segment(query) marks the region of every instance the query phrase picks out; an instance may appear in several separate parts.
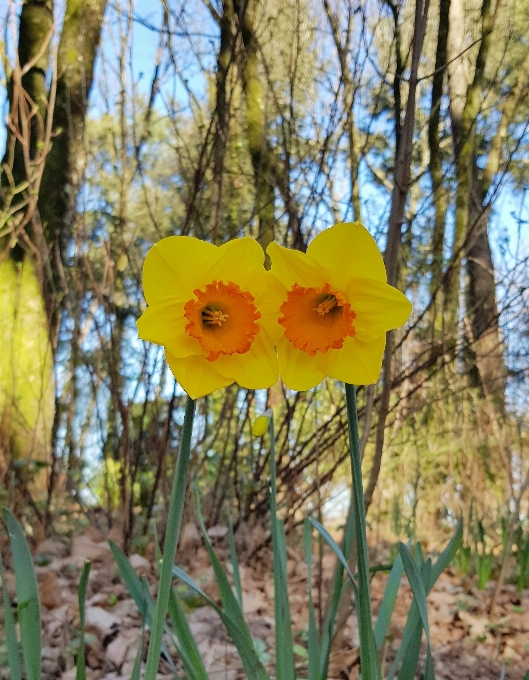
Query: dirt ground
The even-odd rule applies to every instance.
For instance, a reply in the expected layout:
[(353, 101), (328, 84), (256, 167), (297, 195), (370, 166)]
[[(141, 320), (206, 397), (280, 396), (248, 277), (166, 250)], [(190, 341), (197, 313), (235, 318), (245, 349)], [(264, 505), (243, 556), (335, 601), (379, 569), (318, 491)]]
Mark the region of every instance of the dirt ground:
[[(147, 640), (142, 632), (140, 616), (120, 577), (106, 541), (93, 529), (69, 542), (46, 540), (35, 552), (42, 607), (43, 639), (43, 680), (75, 680), (74, 658), (79, 620), (77, 589), (80, 571), (86, 559), (92, 562), (86, 602), (87, 677), (91, 680), (129, 680), (138, 644)], [(529, 589), (517, 594), (514, 587), (506, 586), (500, 596), (494, 618), (486, 614), (493, 584), (485, 591), (479, 591), (471, 580), (463, 580), (449, 569), (439, 580), (429, 596), (429, 621), (437, 680), (522, 680), (529, 667)], [(273, 619), (273, 585), (270, 556), (264, 553), (250, 566), (241, 567), (244, 608), (253, 639), (262, 640), (258, 647), (273, 673), (274, 628)], [(238, 680), (244, 678), (236, 651), (215, 612), (183, 591), (182, 595), (188, 602), (190, 624), (210, 677), (222, 680)], [(288, 548), (288, 577), (293, 631), (305, 630), (307, 618), (307, 570), (301, 550)], [(351, 613), (346, 623), (340, 648), (332, 655), (329, 678), (352, 680), (358, 678), (358, 635), (355, 615)], [(190, 530), (178, 561), (211, 597), (216, 597), (214, 577), (205, 552)], [(399, 642), (411, 600), (411, 589), (403, 578), (390, 628), (385, 654), (387, 665)], [(146, 576), (154, 593), (156, 581), (151, 558), (133, 554), (130, 561), (138, 573)], [(386, 576), (379, 572), (372, 581), (372, 598), (375, 615), (383, 594)], [(333, 571), (334, 560), (331, 554), (323, 557), (323, 593)], [(159, 680), (173, 678), (168, 666), (161, 662)], [(10, 593), (14, 593), (14, 576), (7, 571), (6, 580)], [(304, 658), (298, 657), (300, 678), (304, 676)], [(9, 679), (7, 668), (1, 668), (0, 677)], [(317, 603), (319, 589), (313, 584), (313, 595)]]

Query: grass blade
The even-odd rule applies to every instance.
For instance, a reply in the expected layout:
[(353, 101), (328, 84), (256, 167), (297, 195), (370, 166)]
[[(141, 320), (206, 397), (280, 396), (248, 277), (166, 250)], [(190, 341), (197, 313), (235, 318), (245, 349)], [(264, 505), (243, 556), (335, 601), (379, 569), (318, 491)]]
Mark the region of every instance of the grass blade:
[(144, 631), (142, 626), (140, 641), (139, 639), (138, 649), (135, 660), (131, 675), (130, 680), (140, 680), (141, 663), (143, 654), (143, 635)]
[(228, 516), (228, 533), (229, 545), (230, 559), (233, 571), (233, 579), (237, 598), (241, 607), (243, 606), (242, 590), (239, 566), (236, 549), (234, 535), (233, 526), (230, 513)]
[(179, 599), (172, 588), (169, 597), (168, 612), (178, 643), (177, 651), (181, 659), (185, 669), (187, 677), (191, 680), (209, 680), (203, 661), (191, 631), (181, 604)]
[(4, 619), (5, 635), (7, 650), (7, 657), (10, 676), (11, 680), (21, 680), (22, 676), (19, 647), (16, 632), (15, 622), (11, 605), (10, 597), (7, 589), (3, 575), (3, 566), (0, 559), (0, 575), (2, 579), (3, 600), (4, 608)]
[(85, 606), (86, 592), (91, 566), (91, 564), (88, 560), (84, 565), (82, 571), (78, 591), (78, 598), (80, 621), (79, 646), (76, 663), (76, 680), (86, 680), (85, 646)]
[(305, 556), (308, 572), (308, 605), (309, 609), (308, 632), (308, 680), (320, 680), (320, 648), (315, 611), (312, 594), (312, 543), (311, 528), (309, 520), (306, 517), (303, 524), (303, 539)]
[[(252, 639), (241, 611), (239, 607), (239, 613), (232, 609), (235, 618), (229, 615), (205, 594), (202, 590), (181, 568), (173, 566), (173, 575), (179, 578), (204, 599), (204, 601), (218, 613), (239, 653), (247, 678), (251, 678), (251, 680), (270, 680), (270, 679), (264, 667), (260, 661), (255, 650)], [(238, 606), (236, 599), (232, 592), (233, 599)]]
[(453, 560), (461, 541), (463, 534), (463, 522), (459, 520), (456, 531), (454, 535), (446, 547), (442, 552), (432, 567), (429, 583), (426, 586), (427, 595), (440, 576)]
[(349, 384), (345, 384), (350, 446), (350, 453), (353, 487), (353, 495), (357, 557), (358, 587), (358, 596), (356, 600), (356, 605), (359, 629), (362, 680), (381, 680), (381, 672), (379, 659), (375, 644), (372, 625), (370, 592), (369, 569), (364, 500), (362, 480), (361, 459), (358, 428), (355, 387)]
[(144, 589), (140, 579), (122, 551), (113, 541), (109, 540), (109, 545), (118, 569), (128, 591), (135, 603), (145, 623), (150, 627), (152, 622), (152, 618), (153, 604), (146, 598)]
[[(327, 677), (333, 637), (335, 620), (340, 600), (344, 594), (345, 584), (344, 586), (343, 575), (344, 571), (342, 563), (339, 559), (335, 569), (333, 578), (331, 602), (329, 608), (323, 627), (321, 635), (320, 662), (320, 674), (323, 679)], [(353, 512), (349, 512), (342, 542), (342, 548), (340, 549), (344, 556), (348, 556), (355, 543), (355, 521)], [(351, 580), (352, 588), (356, 586), (355, 582)], [(320, 532), (321, 537), (325, 539), (324, 535)], [(329, 534), (326, 535), (331, 538)]]
[[(144, 623), (150, 628), (152, 624), (154, 608), (154, 601), (151, 595), (147, 584), (142, 582), (129, 562), (126, 556), (115, 543), (109, 540), (109, 544), (121, 576), (142, 617)], [(161, 647), (171, 667), (173, 663), (164, 642)]]
[[(408, 642), (403, 650), (403, 654), (402, 663), (398, 677), (398, 680), (414, 680), (416, 676), (416, 672), (420, 651), (422, 639), (422, 632), (423, 628), (419, 616), (417, 616), (415, 626)], [(403, 647), (404, 639), (400, 646)]]
[(274, 424), (272, 416), (269, 423), (270, 442), (270, 479), (269, 502), (271, 518), (271, 524), (273, 559), (274, 590), (275, 627), (276, 649), (276, 675), (283, 680), (295, 680), (296, 677), (290, 611), (287, 582), (286, 555), (286, 543), (283, 523), (277, 518), (277, 497)]
[(398, 543), (399, 553), (403, 563), (405, 571), (413, 593), (416, 604), (418, 608), (423, 628), (425, 632), (428, 643), (430, 645), (430, 640), (426, 596), (426, 592), (421, 574), (416, 564), (408, 547), (401, 542)]
[(347, 573), (352, 584), (354, 593), (356, 598), (358, 591), (358, 587), (345, 557), (341, 549), (328, 532), (318, 521), (311, 517), (309, 520), (312, 525), (320, 534), (328, 544), (336, 555)]
[[(418, 650), (415, 656), (413, 651), (417, 645), (420, 651), (423, 626), (420, 614), (415, 597), (411, 605), (403, 633), (402, 639), (388, 676), (387, 680), (393, 680), (393, 679), (402, 660), (403, 667), (399, 675), (399, 680), (409, 677), (414, 679), (415, 675), (407, 676), (405, 673), (407, 668), (407, 673), (415, 673), (418, 659), (419, 652)], [(423, 565), (420, 572), (423, 584), (430, 583), (433, 585), (431, 574), (433, 570), (431, 561), (429, 558)], [(428, 645), (427, 655), (430, 655), (430, 646)], [(425, 589), (426, 595), (431, 588)]]
[(10, 511), (5, 507), (3, 513), (9, 536), (14, 566), (18, 613), (23, 661), (27, 680), (41, 680), (41, 630), (39, 592), (31, 555), (28, 544), (18, 523)]
[(383, 643), (386, 636), (397, 597), (401, 579), (404, 569), (400, 554), (395, 560), (388, 578), (382, 601), (380, 606), (374, 631), (375, 642), (377, 649), (381, 649)]
[(188, 396), (180, 446), (172, 487), (162, 564), (158, 591), (154, 613), (145, 671), (144, 680), (155, 680), (157, 674), (162, 643), (162, 638), (165, 626), (169, 596), (171, 588), (172, 572), (180, 530), (184, 503), (186, 493), (187, 481), (195, 407), (195, 402)]

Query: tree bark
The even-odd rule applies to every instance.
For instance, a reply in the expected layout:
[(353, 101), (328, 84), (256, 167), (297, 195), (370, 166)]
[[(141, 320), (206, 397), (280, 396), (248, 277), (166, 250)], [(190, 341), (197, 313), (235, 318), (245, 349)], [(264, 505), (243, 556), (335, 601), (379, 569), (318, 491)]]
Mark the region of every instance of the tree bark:
[(10, 108), (7, 129), (6, 147), (0, 175), (0, 211), (5, 214), (10, 211), (12, 217), (6, 222), (12, 229), (4, 236), (0, 236), (0, 261), (8, 256), (19, 262), (23, 259), (26, 240), (26, 230), (31, 239), (30, 225), (36, 208), (35, 195), (42, 171), (42, 151), (44, 144), (46, 119), (48, 104), (48, 90), (46, 82), (49, 58), (49, 48), (53, 24), (53, 0), (29, 0), (24, 3), (20, 17), (19, 32), (18, 59), (9, 81), (8, 91)]
[(447, 46), (449, 27), (450, 0), (440, 0), (438, 38), (435, 63), (435, 71), (432, 84), (431, 109), (428, 127), (428, 139), (430, 158), (429, 168), (432, 184), (434, 209), (435, 213), (432, 240), (432, 269), (430, 285), (430, 291), (434, 301), (432, 308), (432, 329), (434, 329), (438, 311), (435, 302), (440, 289), (443, 275), (443, 251), (444, 247), (446, 215), (448, 204), (448, 197), (444, 181), (442, 166), (442, 157), (439, 132), (440, 114), (447, 57)]
[[(9, 82), (9, 111), (6, 145), (0, 176), (0, 213), (3, 218), (0, 230), (6, 232), (0, 239), (0, 336), (3, 342), (0, 357), (0, 479), (4, 478), (11, 463), (17, 459), (20, 465), (12, 468), (18, 478), (17, 484), (29, 485), (29, 491), (42, 497), (46, 489), (45, 475), (35, 466), (50, 459), (54, 401), (54, 375), (47, 320), (42, 300), (42, 280), (40, 264), (44, 253), (42, 234), (36, 214), (36, 197), (45, 157), (46, 121), (48, 110), (48, 92), (46, 82), (53, 22), (53, 1), (29, 0), (24, 3), (20, 17), (18, 58)], [(27, 248), (31, 248), (31, 256), (26, 256)]]
[(68, 0), (59, 48), (57, 70), (57, 94), (53, 120), (53, 128), (56, 136), (45, 166), (39, 196), (39, 211), (49, 252), (49, 273), (45, 296), (52, 338), (55, 344), (58, 329), (59, 313), (62, 299), (66, 293), (62, 267), (70, 237), (72, 233), (77, 196), (84, 168), (84, 132), (89, 93), (92, 85), (95, 56), (99, 42), (103, 18), (107, 0)]
[(494, 267), (488, 233), (489, 211), (485, 201), (495, 176), (499, 173), (503, 147), (507, 134), (507, 130), (513, 119), (518, 108), (529, 95), (529, 84), (527, 78), (527, 70), (529, 66), (529, 53), (517, 67), (518, 76), (502, 107), (500, 121), (490, 147), (486, 165), (481, 176), (474, 156), (473, 161), (473, 188), (469, 210), (469, 224), (467, 262), (468, 278), (468, 309), (471, 321), (471, 342), (480, 383), (485, 397), (491, 400), (498, 415), (502, 417), (505, 411), (505, 394), (507, 373), (503, 351), (504, 347), (499, 324)]
[[(230, 109), (227, 97), (227, 82), (229, 70), (233, 60), (235, 48), (234, 31), (234, 12), (232, 0), (223, 0), (223, 15), (217, 17), (220, 29), (220, 46), (217, 58), (216, 91), (216, 127), (213, 145), (213, 180), (211, 202), (211, 239), (213, 243), (218, 243), (221, 238), (219, 231), (221, 212), (224, 171), (224, 158), (226, 151), (229, 131), (230, 115)], [(230, 237), (236, 236), (231, 234)]]
[(266, 132), (266, 120), (264, 106), (264, 94), (259, 72), (258, 45), (255, 33), (255, 17), (257, 6), (257, 0), (234, 0), (234, 9), (237, 15), (239, 27), (244, 48), (244, 59), (242, 68), (243, 86), (246, 102), (246, 119), (248, 143), (255, 180), (256, 202), (255, 211), (258, 222), (258, 240), (264, 250), (274, 240), (275, 228), (275, 195), (274, 184), (272, 180), (272, 166)]
[[(484, 84), (485, 67), (490, 47), (493, 18), (490, 0), (483, 0), (481, 12), (481, 40), (478, 52), (473, 80), (466, 90), (465, 103), (459, 118), (460, 94), (463, 88), (463, 74), (460, 70), (458, 77), (452, 77), (450, 82), (453, 89), (452, 115), (456, 171), (456, 198), (454, 236), (451, 260), (445, 279), (445, 326), (449, 339), (456, 339), (457, 332), (461, 266), (469, 221), (469, 209), (473, 182), (472, 173), (475, 149), (475, 124), (481, 105), (481, 95)], [(459, 54), (449, 54), (450, 59), (461, 58)], [(453, 0), (454, 9), (462, 0)], [(456, 26), (454, 30), (460, 30), (461, 26)]]
[[(409, 83), (409, 89), (404, 122), (402, 127), (400, 144), (397, 155), (394, 174), (394, 180), (384, 261), (386, 267), (388, 283), (393, 286), (397, 284), (399, 265), (399, 254), (401, 242), (401, 227), (403, 222), (406, 202), (409, 193), (416, 101), (416, 95), (418, 80), (418, 70), (428, 18), (429, 0), (418, 0), (416, 4), (412, 50), (412, 60)], [(375, 451), (365, 494), (366, 511), (371, 503), (380, 471), (384, 444), (386, 419), (388, 414), (391, 388), (391, 370), (393, 351), (393, 331), (388, 331), (383, 363), (383, 380), (376, 432)]]
[[(26, 0), (20, 17), (18, 60), (10, 85), (10, 111), (7, 142), (1, 177), (2, 213), (10, 212), (11, 231), (0, 240), (0, 254), (4, 253), (4, 261), (0, 263), (0, 328), (5, 350), (0, 358), (0, 382), (4, 388), (0, 397), (0, 458), (9, 461), (17, 458), (45, 460), (50, 459), (54, 403), (53, 357), (58, 328), (60, 298), (56, 292), (62, 289), (62, 264), (72, 228), (77, 193), (82, 172), (83, 140), (88, 95), (93, 77), (93, 68), (106, 0), (68, 0), (59, 48), (57, 68), (53, 73), (50, 94), (46, 82), (49, 71), (49, 45), (53, 23), (53, 2), (49, 0)], [(52, 127), (55, 135), (51, 149), (46, 156)], [(43, 492), (46, 484), (38, 483), (37, 492)]]
[(353, 208), (353, 220), (361, 220), (360, 197), (358, 178), (359, 165), (357, 136), (354, 115), (355, 84), (352, 77), (347, 58), (350, 48), (350, 40), (353, 17), (352, 9), (349, 5), (348, 27), (342, 44), (342, 33), (337, 15), (333, 13), (328, 0), (324, 0), (324, 6), (331, 28), (340, 66), (340, 73), (343, 89), (343, 96), (346, 121), (345, 123), (349, 147), (350, 180), (351, 188), (351, 204)]

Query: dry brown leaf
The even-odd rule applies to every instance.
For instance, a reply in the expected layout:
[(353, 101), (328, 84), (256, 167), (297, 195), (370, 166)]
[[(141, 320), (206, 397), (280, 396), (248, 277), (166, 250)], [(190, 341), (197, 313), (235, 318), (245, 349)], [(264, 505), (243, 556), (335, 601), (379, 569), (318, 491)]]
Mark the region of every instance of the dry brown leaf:
[(40, 601), (43, 606), (50, 610), (59, 607), (62, 603), (62, 590), (58, 583), (57, 577), (55, 573), (50, 571), (43, 582), (39, 586), (39, 591)]

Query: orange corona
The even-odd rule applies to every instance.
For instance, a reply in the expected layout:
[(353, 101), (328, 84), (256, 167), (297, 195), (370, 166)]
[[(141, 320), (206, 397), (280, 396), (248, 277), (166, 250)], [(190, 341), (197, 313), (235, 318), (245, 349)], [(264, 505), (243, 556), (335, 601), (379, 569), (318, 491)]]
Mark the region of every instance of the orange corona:
[(356, 316), (344, 295), (331, 289), (330, 284), (325, 284), (322, 288), (308, 287), (303, 287), (295, 283), (287, 293), (287, 298), (280, 308), (282, 315), (278, 321), (284, 328), (287, 339), (297, 348), (312, 356), (319, 352), (325, 353), (330, 349), (342, 349), (345, 337), (352, 337), (356, 334), (353, 322)]
[(203, 349), (207, 354), (206, 359), (213, 362), (221, 355), (244, 354), (249, 350), (256, 335), (260, 330), (257, 321), (261, 318), (261, 314), (256, 309), (254, 297), (248, 292), (242, 291), (238, 285), (232, 282), (213, 281), (202, 290), (196, 289), (192, 292), (197, 297), (188, 301), (184, 306), (184, 314), (188, 321), (185, 330), (188, 335), (197, 339)]

